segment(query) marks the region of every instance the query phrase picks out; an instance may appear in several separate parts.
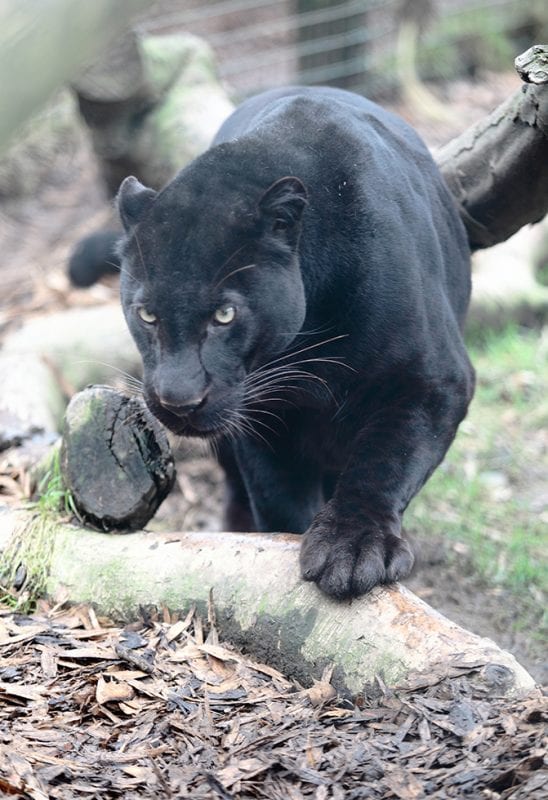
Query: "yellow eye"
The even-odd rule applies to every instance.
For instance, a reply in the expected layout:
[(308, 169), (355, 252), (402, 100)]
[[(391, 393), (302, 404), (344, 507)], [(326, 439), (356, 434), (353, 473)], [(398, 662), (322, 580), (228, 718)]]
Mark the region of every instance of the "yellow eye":
[(148, 324), (153, 324), (157, 322), (157, 317), (153, 314), (148, 311), (143, 305), (137, 309), (137, 313), (142, 320), (144, 322)]
[(214, 315), (214, 319), (216, 323), (223, 325), (227, 325), (231, 323), (234, 319), (236, 315), (236, 311), (235, 307), (231, 305), (227, 305), (219, 308), (215, 311)]

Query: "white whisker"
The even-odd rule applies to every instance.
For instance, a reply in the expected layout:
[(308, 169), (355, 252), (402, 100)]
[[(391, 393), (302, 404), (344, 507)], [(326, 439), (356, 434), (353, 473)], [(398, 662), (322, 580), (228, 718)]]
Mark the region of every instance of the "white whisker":
[(242, 271), (250, 269), (257, 266), (255, 263), (253, 263), (234, 269), (220, 281), (216, 284), (214, 288), (217, 289), (226, 281), (231, 277), (236, 274)]
[(262, 366), (267, 367), (285, 360), (299, 354), (335, 341), (348, 337), (348, 334), (342, 334), (319, 342), (314, 344), (312, 344), (295, 351), (291, 351), (270, 361)]

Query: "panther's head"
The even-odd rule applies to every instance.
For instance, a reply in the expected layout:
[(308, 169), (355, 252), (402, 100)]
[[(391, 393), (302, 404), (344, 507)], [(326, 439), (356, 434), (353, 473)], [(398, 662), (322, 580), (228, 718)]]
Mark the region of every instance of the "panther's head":
[(145, 400), (154, 415), (170, 429), (182, 435), (207, 436), (230, 432), (245, 415), (246, 405), (258, 398), (267, 378), (268, 365), (292, 342), (305, 320), (306, 302), (298, 255), (301, 221), (307, 201), (306, 189), (297, 176), (271, 175), (266, 182), (263, 168), (256, 175), (229, 143), (213, 148), (182, 171), (166, 188), (159, 193), (147, 188), (131, 176), (124, 181), (118, 194), (118, 207), (126, 235), (121, 247), (121, 297), (127, 323), (143, 359)]

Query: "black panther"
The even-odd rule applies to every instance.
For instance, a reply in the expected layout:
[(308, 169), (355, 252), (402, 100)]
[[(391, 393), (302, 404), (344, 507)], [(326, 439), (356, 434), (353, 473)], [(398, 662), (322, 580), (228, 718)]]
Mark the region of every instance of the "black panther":
[(222, 126), (210, 149), (187, 166), (160, 193), (144, 187), (133, 176), (123, 181), (117, 203), (126, 234), (120, 248), (122, 301), (127, 322), (143, 358), (145, 399), (153, 413), (174, 433), (214, 440), (227, 477), (227, 529), (302, 532), (301, 575), (335, 598), (355, 597), (411, 572), (413, 552), (401, 533), (403, 511), (445, 455), (472, 397), (474, 377), (461, 335), (470, 294), (470, 248), (452, 198), (423, 142), (405, 122), (369, 101), (346, 91), (323, 88), (293, 88), (267, 92), (244, 103)]

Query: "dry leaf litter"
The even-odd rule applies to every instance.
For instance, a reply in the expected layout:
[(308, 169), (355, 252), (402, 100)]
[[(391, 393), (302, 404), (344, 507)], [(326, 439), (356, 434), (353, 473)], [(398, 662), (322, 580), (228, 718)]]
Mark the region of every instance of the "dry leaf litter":
[(336, 695), (328, 671), (311, 687), (303, 688), (267, 665), (256, 663), (219, 640), (212, 603), (207, 624), (192, 610), (181, 618), (165, 610), (141, 610), (140, 620), (122, 628), (96, 616), (92, 608), (53, 606), (41, 601), (36, 614), (24, 617), (0, 606), (0, 796), (37, 800), (49, 798), (199, 798), (338, 799), (499, 798), (548, 798), (548, 773), (545, 762), (547, 702), (540, 694), (513, 701), (488, 695), (469, 679), (473, 670), (455, 662), (438, 674), (416, 675), (405, 688), (390, 691), (380, 678), (353, 702)]

